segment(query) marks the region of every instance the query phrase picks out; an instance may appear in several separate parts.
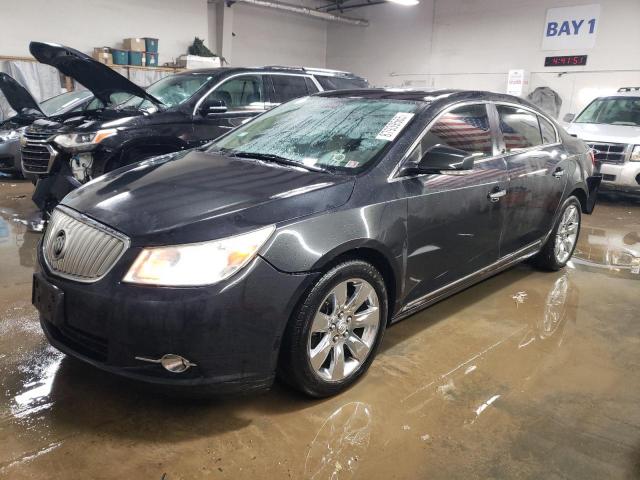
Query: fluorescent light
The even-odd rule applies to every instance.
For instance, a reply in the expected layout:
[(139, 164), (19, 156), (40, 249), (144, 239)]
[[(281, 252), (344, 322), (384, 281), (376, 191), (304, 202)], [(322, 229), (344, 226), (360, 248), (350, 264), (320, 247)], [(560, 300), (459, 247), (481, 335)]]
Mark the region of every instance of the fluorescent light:
[(418, 4), (419, 4), (419, 0), (387, 0), (388, 2), (393, 3), (394, 3), (405, 6), (414, 6)]

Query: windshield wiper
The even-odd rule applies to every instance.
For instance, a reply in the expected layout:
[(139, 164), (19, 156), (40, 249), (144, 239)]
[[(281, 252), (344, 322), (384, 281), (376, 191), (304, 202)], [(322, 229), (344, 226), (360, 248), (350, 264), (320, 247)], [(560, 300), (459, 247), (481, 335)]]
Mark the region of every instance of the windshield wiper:
[(321, 167), (313, 165), (307, 165), (273, 154), (254, 152), (235, 152), (231, 151), (230, 154), (237, 157), (253, 159), (266, 161), (291, 166), (302, 168), (310, 171), (321, 172), (327, 172), (327, 170)]

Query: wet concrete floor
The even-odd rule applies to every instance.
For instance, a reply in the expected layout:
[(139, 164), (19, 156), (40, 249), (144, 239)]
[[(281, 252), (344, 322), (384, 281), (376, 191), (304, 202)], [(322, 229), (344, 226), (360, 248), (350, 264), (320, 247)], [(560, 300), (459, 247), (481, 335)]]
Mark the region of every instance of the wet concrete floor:
[(32, 211), (30, 183), (0, 177), (0, 478), (15, 479), (311, 479), (445, 479), (494, 478), (583, 479), (640, 478), (640, 201), (618, 198), (602, 200), (594, 216), (586, 217), (576, 257), (564, 272), (542, 273), (526, 265), (518, 266), (436, 305), (388, 329), (378, 357), (367, 375), (353, 388), (340, 396), (320, 401), (308, 400), (279, 386), (259, 396), (201, 401), (167, 398), (63, 356), (45, 342), (30, 302), (34, 250), (40, 234), (28, 231), (25, 224)]

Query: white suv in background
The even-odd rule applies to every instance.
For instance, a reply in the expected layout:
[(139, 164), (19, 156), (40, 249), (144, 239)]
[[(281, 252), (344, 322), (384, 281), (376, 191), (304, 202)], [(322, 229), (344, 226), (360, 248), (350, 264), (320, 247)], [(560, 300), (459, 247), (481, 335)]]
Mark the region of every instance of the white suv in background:
[(627, 87), (619, 89), (616, 94), (595, 98), (579, 115), (567, 114), (564, 118), (564, 122), (570, 122), (567, 127), (568, 132), (586, 142), (595, 152), (596, 163), (603, 178), (601, 188), (632, 193), (640, 193), (640, 87)]

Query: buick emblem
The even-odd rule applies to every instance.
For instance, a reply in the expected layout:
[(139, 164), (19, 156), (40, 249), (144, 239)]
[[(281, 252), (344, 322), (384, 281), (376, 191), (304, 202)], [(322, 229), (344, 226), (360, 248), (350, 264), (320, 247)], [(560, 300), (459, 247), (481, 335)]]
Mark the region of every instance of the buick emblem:
[(54, 260), (58, 260), (62, 258), (64, 254), (64, 250), (66, 242), (66, 234), (65, 230), (61, 229), (57, 233), (54, 238), (53, 243), (52, 253)]

